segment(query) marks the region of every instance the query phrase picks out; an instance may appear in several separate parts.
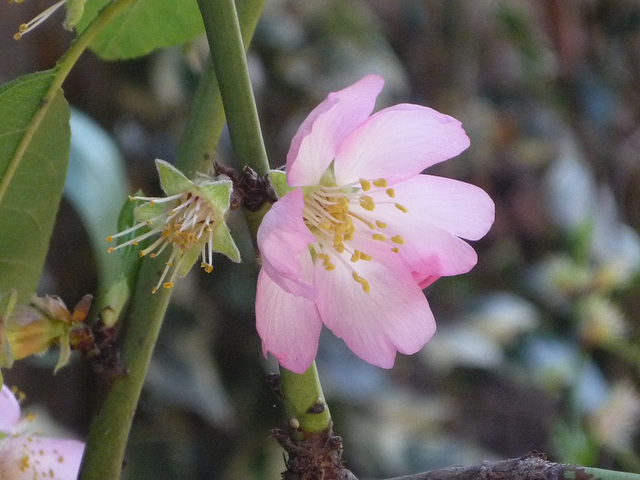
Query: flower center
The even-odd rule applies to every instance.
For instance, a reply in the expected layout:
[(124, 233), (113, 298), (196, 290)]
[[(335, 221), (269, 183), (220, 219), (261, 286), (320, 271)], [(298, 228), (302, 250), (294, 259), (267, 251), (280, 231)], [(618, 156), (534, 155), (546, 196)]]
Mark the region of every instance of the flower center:
[[(391, 204), (401, 212), (406, 213), (409, 209), (398, 203), (394, 202), (395, 192), (393, 188), (387, 188), (387, 181), (382, 178), (374, 180), (360, 179), (359, 183), (343, 186), (331, 186), (321, 185), (306, 192), (303, 213), (304, 222), (317, 239), (315, 247), (315, 258), (321, 260), (324, 268), (328, 271), (336, 269), (332, 258), (344, 263), (351, 272), (353, 280), (360, 284), (364, 292), (369, 293), (370, 289), (369, 282), (357, 273), (354, 264), (359, 261), (370, 261), (374, 258), (370, 254), (349, 245), (356, 233), (365, 235), (374, 240), (387, 244), (392, 252), (397, 253), (404, 240), (400, 235), (389, 233), (387, 223), (375, 218), (374, 210), (378, 204)], [(386, 200), (376, 202), (369, 193), (384, 189)], [(356, 207), (361, 207), (364, 212)]]

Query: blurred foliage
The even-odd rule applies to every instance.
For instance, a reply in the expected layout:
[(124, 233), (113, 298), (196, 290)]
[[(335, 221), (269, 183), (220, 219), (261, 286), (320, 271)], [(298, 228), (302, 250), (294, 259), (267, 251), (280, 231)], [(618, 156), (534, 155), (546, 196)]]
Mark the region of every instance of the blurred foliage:
[[(639, 472), (640, 280), (640, 3), (634, 0), (450, 1), (271, 0), (259, 25), (249, 59), (272, 166), (284, 165), (288, 144), (300, 121), (329, 91), (341, 88), (368, 73), (380, 73), (388, 82), (378, 107), (401, 101), (425, 104), (461, 119), (472, 140), (471, 148), (460, 157), (429, 171), (480, 185), (496, 200), (497, 221), (488, 237), (475, 244), (480, 261), (469, 275), (439, 280), (426, 291), (438, 322), (439, 333), (417, 356), (399, 358), (393, 371), (380, 370), (357, 359), (332, 335), (323, 335), (317, 365), (350, 468), (361, 478), (392, 476), (448, 465), (519, 455), (533, 449), (548, 452), (550, 459)], [(276, 365), (263, 360), (252, 313), (257, 268), (251, 261), (254, 253), (241, 218), (231, 218), (245, 264), (237, 266), (219, 257), (213, 276), (195, 272), (178, 284), (137, 414), (127, 457), (126, 478), (211, 479), (277, 478), (282, 467), (281, 451), (268, 434), (283, 421), (279, 401), (264, 380)], [(64, 86), (69, 103), (98, 122), (112, 137), (122, 153), (132, 188), (158, 195), (153, 158), (173, 159), (200, 68), (206, 57), (206, 42), (197, 40), (181, 49), (168, 49), (141, 60), (107, 63), (86, 54)], [(97, 288), (95, 233), (68, 204), (62, 204), (39, 293), (59, 294), (69, 305)], [(82, 358), (53, 378), (39, 365), (51, 360), (48, 356), (5, 372), (6, 383), (19, 385), (33, 402), (46, 404), (54, 418), (82, 435), (86, 432), (95, 393), (93, 377)], [(71, 39), (57, 23), (49, 22), (16, 44), (10, 37), (29, 7), (4, 6), (0, 21), (0, 78), (4, 83), (28, 72), (52, 67)], [(223, 163), (230, 150), (224, 138), (217, 159)]]

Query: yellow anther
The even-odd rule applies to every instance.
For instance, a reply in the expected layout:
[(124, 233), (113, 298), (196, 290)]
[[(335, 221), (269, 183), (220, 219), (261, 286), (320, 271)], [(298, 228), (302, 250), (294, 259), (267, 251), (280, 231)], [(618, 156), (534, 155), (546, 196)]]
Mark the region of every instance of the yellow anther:
[(376, 233), (377, 234), (373, 234), (372, 237), (375, 241), (376, 240), (384, 242), (386, 241), (386, 237), (382, 234)]
[(19, 27), (19, 33), (24, 33), (29, 29), (29, 25), (25, 23), (22, 23)]
[(404, 206), (398, 203), (395, 203), (395, 206), (396, 208), (404, 213), (407, 213), (408, 211), (407, 207)]
[(152, 294), (155, 294), (157, 291), (157, 287), (154, 286), (151, 291), (152, 291)]
[(326, 271), (331, 271), (335, 269), (336, 268), (334, 264), (325, 264), (323, 265)]
[(364, 195), (365, 196), (360, 197), (359, 202), (362, 207), (366, 210), (368, 211), (372, 211), (375, 209), (375, 205), (372, 197)]
[(347, 207), (349, 202), (347, 198), (343, 196), (337, 198), (336, 203), (339, 207), (343, 208)]
[(147, 254), (143, 251), (140, 251), (139, 254), (140, 257), (143, 257)]
[(365, 253), (361, 252), (360, 255), (360, 259), (364, 261), (371, 261), (372, 259), (373, 258), (369, 255)]
[(350, 261), (352, 262), (356, 262), (360, 259), (361, 253), (359, 250), (355, 250), (351, 257)]
[(107, 249), (107, 253), (111, 253), (116, 249), (113, 247), (111, 247)]
[(353, 279), (358, 283), (362, 285), (363, 290), (366, 294), (370, 292), (370, 287), (368, 281), (362, 277), (361, 277), (354, 271), (352, 274)]
[(385, 192), (390, 198), (394, 198), (395, 196), (395, 190), (392, 188), (387, 188)]
[(172, 282), (164, 282), (162, 286), (166, 289), (171, 289), (174, 285), (174, 283)]
[(171, 267), (173, 266), (173, 262), (171, 261), (167, 262), (166, 261), (166, 265), (167, 267)]
[(344, 243), (343, 245), (342, 243), (336, 246), (335, 247), (336, 251), (338, 251), (338, 253), (343, 253), (345, 249)]
[(384, 188), (387, 186), (387, 182), (386, 179), (382, 178), (373, 181), (373, 185), (378, 186), (376, 187)]
[(353, 240), (355, 231), (355, 226), (354, 228), (352, 224), (345, 233), (344, 236), (344, 241), (349, 241)]
[(112, 236), (108, 236), (106, 239), (106, 242), (111, 242), (113, 241), (113, 237)]
[(404, 244), (404, 240), (402, 236), (398, 235), (394, 235), (396, 236), (391, 237), (391, 241), (394, 243), (401, 245)]
[(155, 252), (150, 254), (150, 258), (156, 258), (156, 254)]
[(213, 265), (203, 262), (202, 261), (201, 266), (205, 271), (207, 273), (211, 273), (213, 270)]
[(13, 39), (17, 41), (21, 39), (22, 37), (22, 33), (18, 32), (13, 35)]
[(318, 253), (316, 257), (324, 261), (329, 261), (330, 259), (329, 255), (324, 253)]
[(388, 227), (387, 223), (377, 220), (375, 222), (377, 227), (383, 229)]
[(394, 247), (390, 250), (394, 253), (398, 253), (399, 252), (399, 248), (398, 247)]
[(361, 177), (360, 181), (361, 187), (363, 191), (367, 191), (370, 190), (371, 186), (371, 182), (365, 179), (362, 179)]

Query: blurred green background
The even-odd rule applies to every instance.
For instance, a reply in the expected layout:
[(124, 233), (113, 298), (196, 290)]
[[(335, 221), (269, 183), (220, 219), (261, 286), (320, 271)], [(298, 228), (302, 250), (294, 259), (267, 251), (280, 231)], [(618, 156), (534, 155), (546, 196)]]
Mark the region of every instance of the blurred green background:
[[(248, 56), (267, 147), (273, 167), (284, 165), (288, 144), (302, 118), (331, 91), (343, 88), (368, 73), (378, 73), (388, 81), (377, 108), (400, 102), (422, 103), (460, 119), (472, 140), (470, 149), (457, 158), (431, 168), (428, 173), (456, 178), (483, 187), (496, 202), (496, 223), (486, 238), (474, 244), (480, 261), (470, 275), (441, 279), (425, 291), (438, 321), (438, 334), (418, 355), (399, 357), (394, 369), (385, 372), (358, 360), (332, 334), (323, 335), (317, 363), (337, 433), (343, 437), (347, 464), (359, 478), (383, 478), (450, 465), (522, 455), (533, 449), (546, 452), (552, 460), (640, 472), (640, 452), (638, 448), (640, 341), (640, 3), (636, 0), (445, 0), (441, 1), (331, 0), (269, 0)], [(198, 269), (177, 284), (134, 423), (124, 471), (124, 479), (277, 479), (283, 466), (281, 450), (268, 432), (283, 423), (281, 405), (264, 380), (277, 366), (263, 359), (252, 313), (257, 266), (240, 216), (231, 219), (245, 262), (238, 267), (220, 257), (211, 276)], [(106, 245), (98, 240), (116, 229), (113, 217), (126, 195), (138, 189), (159, 195), (153, 159), (173, 160), (207, 51), (204, 38), (188, 46), (160, 51), (139, 60), (107, 63), (86, 52), (64, 84), (66, 97), (75, 109), (68, 191), (60, 210), (39, 292), (60, 295), (71, 307), (86, 293), (96, 293)], [(54, 377), (50, 372), (57, 355), (18, 362), (4, 377), (28, 394), (27, 411), (37, 411), (45, 430), (83, 437), (98, 393), (90, 365), (80, 357)], [(11, 38), (19, 25), (47, 7), (50, 1), (0, 5), (0, 83), (53, 66), (74, 37), (61, 28), (62, 11), (17, 43)], [(232, 152), (224, 136), (216, 160), (226, 163)]]

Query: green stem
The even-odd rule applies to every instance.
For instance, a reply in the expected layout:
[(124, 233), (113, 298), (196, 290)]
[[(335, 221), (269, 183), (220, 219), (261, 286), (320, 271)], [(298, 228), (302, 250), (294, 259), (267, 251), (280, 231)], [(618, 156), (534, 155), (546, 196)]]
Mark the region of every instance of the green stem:
[[(198, 0), (211, 50), (212, 60), (218, 80), (227, 117), (232, 145), (236, 156), (236, 167), (241, 168), (246, 164), (261, 175), (268, 174), (269, 165), (262, 137), (255, 101), (252, 90), (235, 6), (233, 0)], [(315, 405), (319, 398), (324, 403), (324, 398), (315, 363), (303, 374), (299, 375), (281, 368), (281, 379), (287, 412), (291, 419), (297, 420), (302, 430), (311, 434), (330, 429), (331, 419), (327, 404)], [(244, 212), (255, 243), (255, 234), (262, 218), (269, 207), (265, 207), (258, 212)]]
[(285, 400), (285, 406), (289, 419), (297, 421), (301, 430), (311, 433), (317, 433), (328, 430), (331, 425), (331, 418), (329, 409), (325, 402), (315, 362), (302, 374), (296, 374), (285, 369), (281, 369), (280, 387)]
[[(150, 291), (157, 281), (158, 265), (162, 265), (163, 259), (159, 257), (151, 261), (144, 262), (141, 268), (132, 305), (129, 322), (121, 352), (123, 363), (129, 368), (129, 375), (115, 380), (99, 410), (95, 415), (91, 425), (80, 475), (80, 480), (109, 480), (119, 478), (126, 445), (133, 417), (147, 370), (169, 301), (171, 290), (161, 289), (154, 295)], [(219, 91), (213, 70), (203, 75), (194, 99), (190, 120), (179, 150), (178, 167), (187, 172), (206, 171), (210, 163), (203, 154), (214, 152), (224, 121)], [(239, 3), (243, 25), (242, 32), (248, 46), (264, 4), (264, 0), (244, 0)]]
[[(223, 106), (215, 70), (211, 62), (207, 62), (194, 97), (190, 114), (177, 154), (177, 167), (190, 178), (197, 172), (207, 172), (210, 168), (212, 159), (217, 149), (217, 144), (226, 119), (224, 113)], [(236, 0), (237, 7), (244, 50), (248, 49), (266, 0)]]
[(243, 166), (248, 165), (260, 175), (268, 174), (269, 166), (260, 128), (256, 104), (251, 86), (242, 36), (235, 5), (233, 0), (198, 0), (210, 46), (212, 62), (218, 79), (231, 140), (237, 163)]
[(158, 263), (163, 260), (159, 258), (145, 262), (142, 266), (139, 280), (136, 286), (129, 322), (121, 352), (122, 360), (129, 370), (127, 375), (114, 381), (109, 390), (107, 396), (94, 417), (91, 425), (79, 478), (83, 480), (110, 480), (119, 479), (126, 445), (131, 425), (146, 373), (170, 298), (171, 290), (161, 288), (155, 295), (150, 292), (157, 281)]

